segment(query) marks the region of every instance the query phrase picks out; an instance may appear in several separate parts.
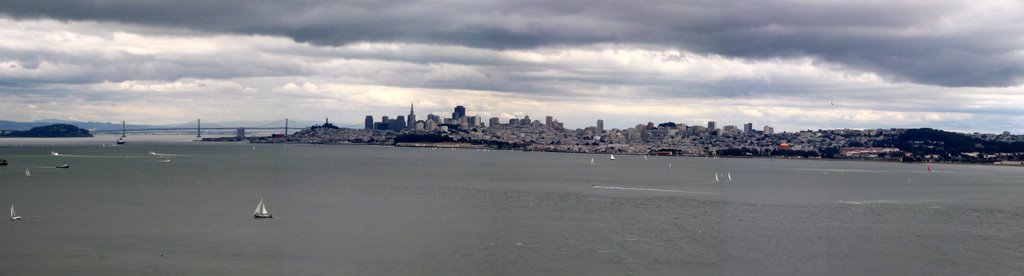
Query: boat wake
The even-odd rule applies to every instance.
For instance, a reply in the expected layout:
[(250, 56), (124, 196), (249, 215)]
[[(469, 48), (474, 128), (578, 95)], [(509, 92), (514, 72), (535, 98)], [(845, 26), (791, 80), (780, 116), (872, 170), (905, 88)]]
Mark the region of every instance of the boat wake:
[(858, 205), (891, 205), (914, 204), (926, 203), (935, 202), (939, 200), (920, 200), (916, 201), (906, 200), (860, 200), (850, 201), (840, 200), (835, 203), (843, 204)]
[(610, 186), (603, 186), (593, 185), (592, 188), (597, 189), (622, 190), (648, 191), (658, 192), (681, 193), (693, 194), (716, 195), (721, 195), (721, 193), (709, 192), (692, 191), (680, 190), (662, 189), (646, 188), (622, 187)]

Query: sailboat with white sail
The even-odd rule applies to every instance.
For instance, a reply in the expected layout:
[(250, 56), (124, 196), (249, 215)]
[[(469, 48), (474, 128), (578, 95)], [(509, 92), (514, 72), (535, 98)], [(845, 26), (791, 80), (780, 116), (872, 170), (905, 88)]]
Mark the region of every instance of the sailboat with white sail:
[(730, 181), (732, 181), (731, 174), (732, 173), (727, 172), (727, 177), (728, 181), (732, 182)]
[(719, 174), (717, 173), (715, 173), (715, 182), (720, 182)]
[(590, 161), (591, 166), (592, 165), (596, 165), (595, 160), (593, 157)]
[(268, 212), (264, 203), (263, 198), (261, 198), (259, 203), (256, 208), (254, 212), (254, 217), (258, 219), (261, 218), (270, 218), (274, 217)]
[(27, 170), (26, 168), (25, 172), (25, 176), (31, 176), (31, 174), (28, 168)]
[(10, 213), (10, 220), (19, 220), (23, 218), (21, 216), (17, 216), (14, 207), (13, 203), (11, 206)]
[(614, 155), (610, 155), (610, 160), (616, 160), (615, 156)]

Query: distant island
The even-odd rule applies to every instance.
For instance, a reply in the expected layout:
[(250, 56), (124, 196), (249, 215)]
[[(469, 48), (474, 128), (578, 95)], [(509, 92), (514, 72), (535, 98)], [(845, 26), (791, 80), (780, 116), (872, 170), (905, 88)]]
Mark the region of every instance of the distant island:
[(77, 127), (73, 125), (65, 124), (53, 124), (53, 125), (34, 127), (26, 131), (16, 131), (2, 135), (0, 137), (22, 137), (45, 138), (56, 138), (79, 137), (94, 137), (88, 130)]

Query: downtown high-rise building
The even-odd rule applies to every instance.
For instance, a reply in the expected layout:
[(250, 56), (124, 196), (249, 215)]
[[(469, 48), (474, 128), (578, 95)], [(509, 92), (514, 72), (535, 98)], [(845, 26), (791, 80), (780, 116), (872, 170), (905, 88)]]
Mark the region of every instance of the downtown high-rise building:
[(372, 115), (368, 115), (365, 117), (364, 124), (364, 129), (373, 129), (373, 123), (374, 125), (373, 117)]
[(747, 123), (743, 125), (743, 132), (748, 133), (752, 132), (753, 130), (753, 124), (751, 123)]
[(766, 125), (765, 127), (764, 125), (763, 132), (766, 134), (774, 134), (774, 128)]
[(494, 127), (498, 125), (500, 125), (500, 119), (497, 117), (491, 117), (489, 120), (489, 127)]
[(452, 119), (458, 120), (459, 119), (465, 117), (466, 111), (465, 107), (463, 106), (457, 106), (454, 108), (454, 112), (452, 114)]
[(604, 133), (604, 123), (603, 119), (599, 119), (598, 121), (597, 119), (597, 129), (598, 133)]
[(428, 121), (432, 121), (436, 124), (438, 123), (442, 123), (441, 118), (439, 115), (436, 115), (431, 113), (427, 115), (427, 119)]
[(553, 116), (546, 116), (545, 119), (545, 126), (552, 127), (553, 127), (553, 123), (554, 119)]
[(708, 121), (707, 124), (707, 128), (710, 132), (711, 131), (717, 130), (717, 125), (715, 121)]
[(406, 119), (406, 126), (409, 128), (415, 128), (416, 126), (416, 117), (414, 113), (414, 109), (413, 104), (410, 104), (410, 110), (408, 115)]

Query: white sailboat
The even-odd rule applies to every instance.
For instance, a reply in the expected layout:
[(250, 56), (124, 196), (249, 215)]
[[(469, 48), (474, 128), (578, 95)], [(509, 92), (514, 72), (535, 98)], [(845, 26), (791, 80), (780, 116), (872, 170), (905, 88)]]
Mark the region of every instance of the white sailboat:
[(262, 197), (259, 203), (254, 212), (254, 217), (257, 218), (272, 218), (273, 216), (267, 210)]
[(610, 155), (610, 160), (616, 160), (615, 156), (614, 155)]
[(720, 182), (719, 175), (718, 173), (715, 173), (715, 180), (716, 182)]
[(25, 176), (31, 176), (31, 174), (28, 168), (27, 170), (26, 168), (25, 172)]
[(9, 218), (12, 220), (19, 220), (23, 217), (19, 216), (17, 216), (14, 209), (14, 205), (12, 203), (11, 207), (10, 212), (11, 217)]
[(643, 155), (644, 159), (647, 160), (648, 160), (648, 156), (647, 155)]
[(54, 151), (51, 151), (51, 155), (54, 156), (59, 156), (59, 153)]
[(732, 182), (731, 173), (727, 173), (727, 178), (730, 182), (731, 180)]
[(591, 166), (592, 165), (596, 165), (595, 160), (593, 157), (590, 161)]

